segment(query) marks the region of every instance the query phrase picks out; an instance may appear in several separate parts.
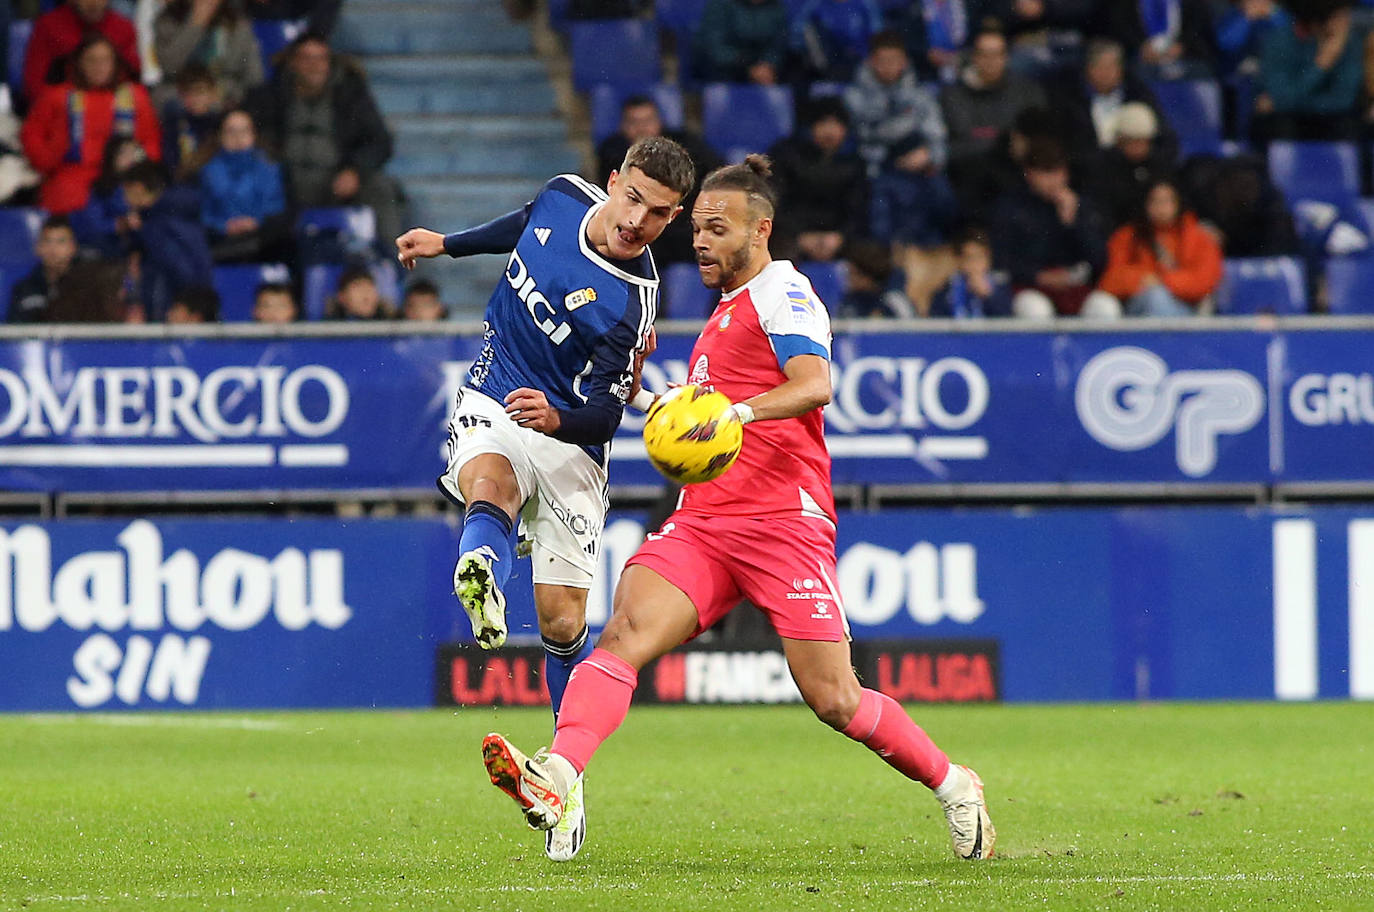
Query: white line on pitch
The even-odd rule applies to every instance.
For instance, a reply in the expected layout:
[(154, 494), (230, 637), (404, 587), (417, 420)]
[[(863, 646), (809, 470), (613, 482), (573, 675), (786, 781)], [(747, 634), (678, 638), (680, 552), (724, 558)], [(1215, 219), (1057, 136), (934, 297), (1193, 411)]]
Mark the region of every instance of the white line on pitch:
[(136, 727), (162, 727), (215, 728), (245, 730), (285, 730), (292, 727), (280, 722), (236, 717), (212, 717), (172, 715), (154, 715), (80, 714), (71, 713), (67, 714), (32, 714), (21, 717), (28, 721), (48, 724), (55, 723), (87, 723), (113, 726)]

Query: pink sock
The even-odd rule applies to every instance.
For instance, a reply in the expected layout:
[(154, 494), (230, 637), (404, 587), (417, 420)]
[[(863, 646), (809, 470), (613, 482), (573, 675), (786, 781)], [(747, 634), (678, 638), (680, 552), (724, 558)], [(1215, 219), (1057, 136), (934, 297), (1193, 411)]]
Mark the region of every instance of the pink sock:
[(633, 666), (611, 653), (598, 648), (575, 667), (570, 677), (559, 712), (554, 738), (550, 751), (568, 760), (581, 773), (594, 752), (618, 727), (626, 716), (637, 681), (637, 671)]
[(949, 759), (920, 727), (912, 720), (895, 700), (877, 691), (864, 688), (856, 715), (842, 731), (845, 735), (864, 744), (903, 774), (933, 789), (942, 783), (950, 767)]

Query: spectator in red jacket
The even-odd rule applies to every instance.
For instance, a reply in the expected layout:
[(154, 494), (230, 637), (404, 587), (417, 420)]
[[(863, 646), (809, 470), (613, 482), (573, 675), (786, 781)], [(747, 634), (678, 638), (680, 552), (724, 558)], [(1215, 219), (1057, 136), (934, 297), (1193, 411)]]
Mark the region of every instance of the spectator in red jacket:
[(1155, 180), (1146, 194), (1142, 217), (1118, 229), (1109, 240), (1107, 265), (1095, 295), (1109, 295), (1125, 304), (1125, 312), (1132, 316), (1191, 316), (1214, 291), (1222, 279), (1223, 257), (1219, 243), (1210, 231), (1201, 224), (1195, 215), (1182, 207), (1178, 188), (1172, 180)]
[(23, 71), (24, 93), (30, 104), (37, 102), (45, 85), (60, 83), (67, 79), (69, 59), (88, 35), (98, 33), (108, 39), (136, 81), (141, 72), (135, 27), (129, 19), (108, 9), (109, 0), (69, 0), (37, 19), (27, 48)]
[(110, 40), (97, 33), (84, 38), (76, 52), (72, 81), (45, 88), (22, 126), (21, 139), (26, 157), (43, 178), (39, 196), (40, 205), (53, 214), (66, 214), (82, 208), (88, 201), (92, 184), (99, 177), (104, 149), (111, 136), (130, 136), (138, 141), (151, 161), (161, 160), (160, 129), (145, 88), (129, 80)]

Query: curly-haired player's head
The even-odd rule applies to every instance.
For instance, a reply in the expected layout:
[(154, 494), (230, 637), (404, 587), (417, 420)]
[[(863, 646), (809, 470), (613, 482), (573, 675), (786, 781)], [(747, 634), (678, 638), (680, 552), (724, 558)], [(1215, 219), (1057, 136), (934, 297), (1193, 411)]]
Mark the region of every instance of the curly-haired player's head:
[(777, 203), (777, 191), (769, 181), (772, 171), (771, 161), (765, 155), (751, 154), (742, 163), (719, 168), (706, 176), (692, 212), (693, 242), (702, 281), (708, 287), (731, 291), (755, 275), (771, 259), (768, 249)]

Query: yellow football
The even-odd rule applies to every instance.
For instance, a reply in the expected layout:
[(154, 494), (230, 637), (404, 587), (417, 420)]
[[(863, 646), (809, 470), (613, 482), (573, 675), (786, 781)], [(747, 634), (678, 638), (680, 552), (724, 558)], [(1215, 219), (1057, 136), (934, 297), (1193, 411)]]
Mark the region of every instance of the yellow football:
[(671, 481), (680, 484), (700, 483), (716, 479), (733, 465), (741, 450), (743, 439), (743, 426), (730, 408), (731, 402), (724, 394), (689, 385), (672, 389), (658, 399), (648, 413), (643, 432), (647, 453), (654, 467)]

